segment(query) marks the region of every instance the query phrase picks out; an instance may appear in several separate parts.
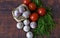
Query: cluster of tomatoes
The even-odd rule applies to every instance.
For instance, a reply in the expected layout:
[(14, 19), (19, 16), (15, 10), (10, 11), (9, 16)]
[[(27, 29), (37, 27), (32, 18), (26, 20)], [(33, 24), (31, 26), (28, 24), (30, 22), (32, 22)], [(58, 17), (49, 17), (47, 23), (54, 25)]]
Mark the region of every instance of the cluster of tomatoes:
[(39, 17), (40, 16), (44, 16), (46, 13), (46, 9), (42, 7), (38, 8), (38, 10), (36, 6), (36, 4), (32, 3), (31, 0), (23, 0), (23, 4), (27, 5), (30, 10), (33, 11), (34, 11), (37, 9), (37, 11), (37, 12), (32, 13), (30, 16), (30, 20), (33, 21), (37, 21)]

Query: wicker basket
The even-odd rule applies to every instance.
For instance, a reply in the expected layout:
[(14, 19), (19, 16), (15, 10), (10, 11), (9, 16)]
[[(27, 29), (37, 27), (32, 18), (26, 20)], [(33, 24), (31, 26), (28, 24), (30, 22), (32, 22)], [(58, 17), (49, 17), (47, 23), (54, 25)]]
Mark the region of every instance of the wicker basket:
[(25, 4), (21, 4), (21, 5), (17, 7), (17, 8), (12, 11), (13, 18), (18, 22), (20, 22), (26, 19), (25, 17), (21, 16), (17, 17), (14, 15), (14, 11), (19, 9), (20, 6), (24, 6), (27, 10), (28, 12), (29, 10)]

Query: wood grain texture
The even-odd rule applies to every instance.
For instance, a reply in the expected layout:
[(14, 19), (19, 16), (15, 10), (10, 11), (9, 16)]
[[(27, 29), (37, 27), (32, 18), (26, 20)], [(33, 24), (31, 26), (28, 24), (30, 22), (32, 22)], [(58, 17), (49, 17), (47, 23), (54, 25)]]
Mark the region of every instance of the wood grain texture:
[[(11, 12), (11, 11), (22, 3), (22, 0), (0, 0), (0, 38), (26, 38), (25, 33), (23, 30), (18, 30), (16, 27), (16, 22), (13, 18)], [(60, 38), (60, 0), (42, 0), (43, 4), (47, 6), (47, 7), (51, 7), (52, 8), (52, 12), (54, 20), (56, 24), (55, 23), (56, 26), (54, 31), (53, 29), (53, 33), (52, 31), (50, 38)], [(39, 38), (40, 38), (40, 36), (36, 37)], [(44, 38), (48, 38), (46, 37), (44, 36)]]

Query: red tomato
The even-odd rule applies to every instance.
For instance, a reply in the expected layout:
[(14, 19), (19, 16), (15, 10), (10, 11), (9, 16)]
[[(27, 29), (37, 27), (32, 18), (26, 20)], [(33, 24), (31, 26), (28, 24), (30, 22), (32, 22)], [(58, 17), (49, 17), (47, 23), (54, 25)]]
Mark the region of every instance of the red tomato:
[(37, 13), (33, 13), (30, 17), (30, 20), (35, 21), (39, 20), (38, 19), (38, 14)]
[(42, 7), (43, 8), (40, 8), (38, 9), (38, 13), (39, 15), (44, 16), (46, 13), (46, 9)]
[(36, 9), (36, 5), (34, 3), (30, 3), (29, 5), (29, 9), (33, 11), (34, 10)]
[(23, 3), (27, 5), (32, 1), (29, 0), (23, 0)]

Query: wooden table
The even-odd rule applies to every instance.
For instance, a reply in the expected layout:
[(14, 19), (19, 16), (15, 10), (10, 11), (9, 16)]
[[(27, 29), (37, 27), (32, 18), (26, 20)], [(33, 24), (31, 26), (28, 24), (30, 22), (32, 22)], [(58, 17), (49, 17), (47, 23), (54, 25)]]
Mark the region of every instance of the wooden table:
[[(13, 9), (20, 5), (22, 1), (20, 0), (0, 0), (0, 38), (26, 38), (25, 33), (24, 31), (20, 30), (19, 31), (16, 27), (16, 22), (13, 18), (11, 12)], [(55, 23), (56, 26), (54, 31), (53, 29), (53, 33), (52, 31), (50, 38), (60, 38), (60, 0), (43, 0), (41, 1), (45, 3), (42, 3), (48, 7), (51, 7), (52, 8), (52, 12), (54, 20), (56, 24)], [(36, 37), (39, 38), (41, 37)], [(44, 38), (46, 38), (45, 36)]]

